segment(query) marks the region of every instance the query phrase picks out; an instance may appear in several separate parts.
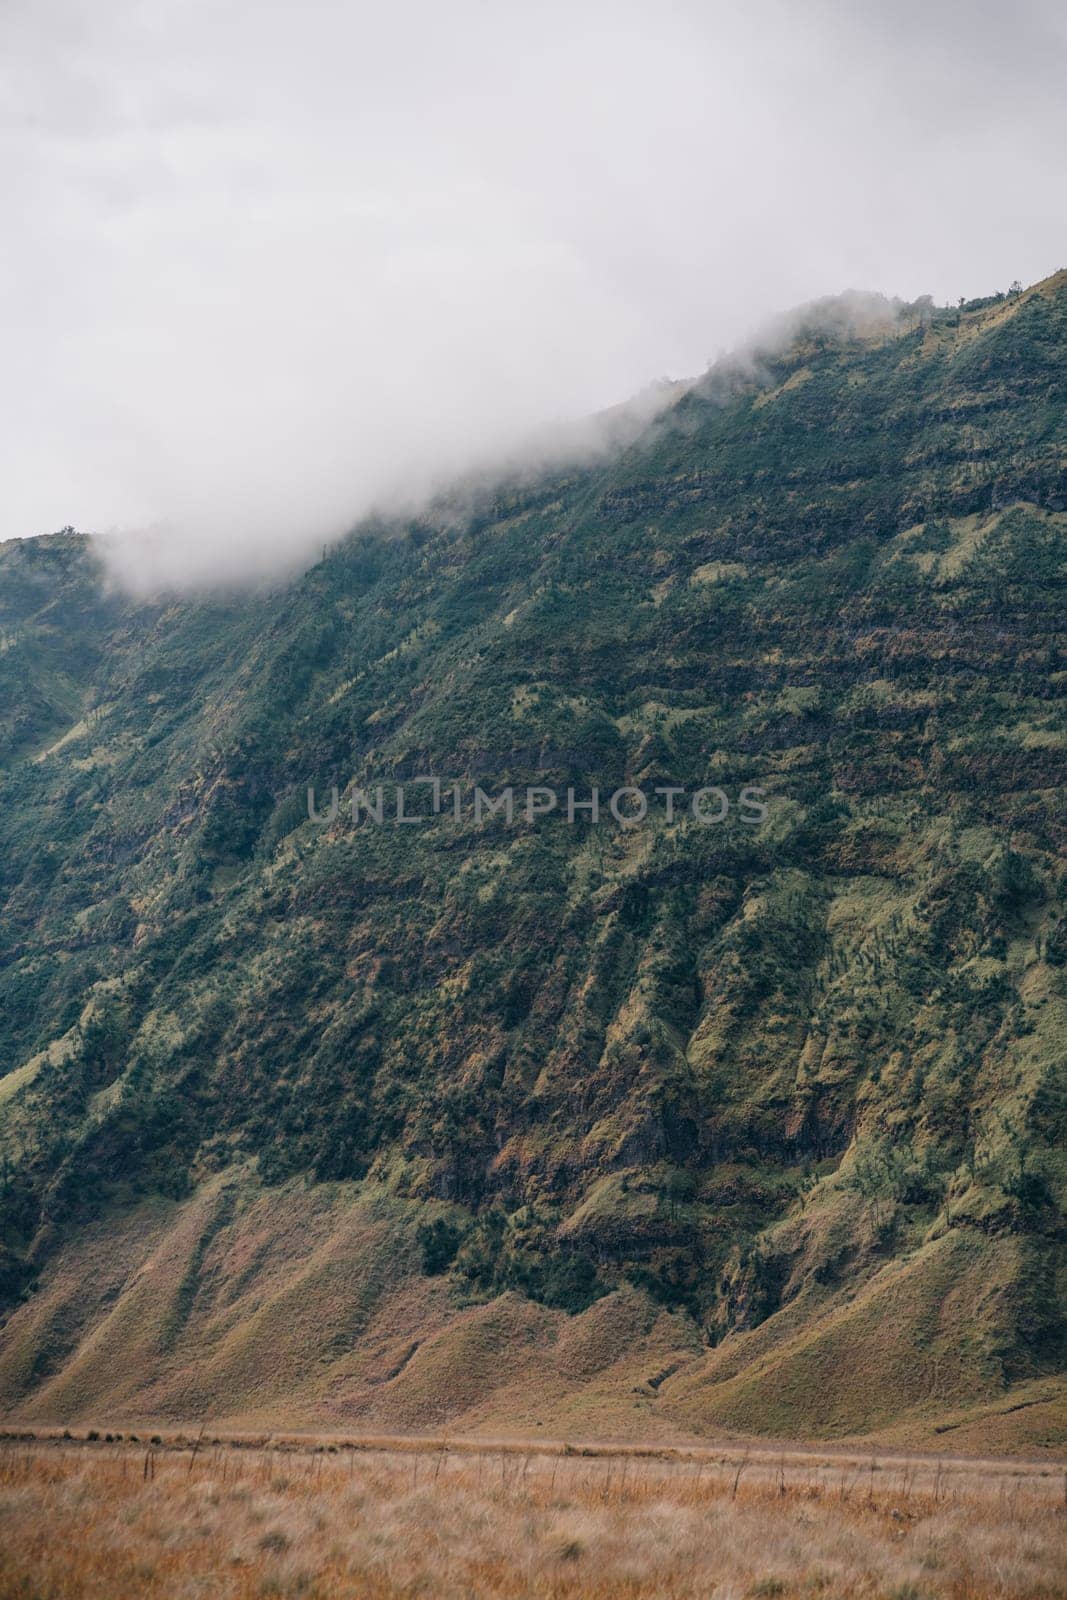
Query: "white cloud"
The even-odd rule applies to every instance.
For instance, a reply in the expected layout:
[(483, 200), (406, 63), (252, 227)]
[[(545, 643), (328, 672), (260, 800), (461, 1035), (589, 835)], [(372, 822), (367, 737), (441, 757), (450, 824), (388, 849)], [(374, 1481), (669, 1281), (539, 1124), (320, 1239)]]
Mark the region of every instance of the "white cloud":
[(697, 372), (711, 353), (781, 307), (851, 286), (949, 299), (1039, 277), (1061, 264), (1064, 32), (1058, 6), (787, 4), (486, 4), (195, 3), (191, 0), (7, 0), (0, 23), (0, 180), (6, 228), (0, 274), (5, 360), (0, 382), (1, 538), (43, 532), (67, 522), (93, 529), (169, 526), (161, 557), (178, 577), (281, 562), (346, 526), (377, 497), (506, 450), (538, 423), (598, 410), (662, 375)]

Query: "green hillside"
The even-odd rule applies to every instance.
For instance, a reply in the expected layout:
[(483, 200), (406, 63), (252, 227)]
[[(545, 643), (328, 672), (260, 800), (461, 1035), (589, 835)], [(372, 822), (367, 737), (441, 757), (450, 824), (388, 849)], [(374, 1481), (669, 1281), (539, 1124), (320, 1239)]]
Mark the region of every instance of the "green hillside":
[[(1063, 896), (1067, 485), (1067, 272), (1019, 295), (860, 320), (850, 302), (811, 311), (781, 347), (714, 368), (633, 445), (595, 464), (485, 488), (408, 526), (363, 526), (297, 580), (269, 591), (143, 603), (111, 588), (89, 541), (71, 532), (0, 546), (0, 1395), (9, 1414), (61, 1422), (112, 1415), (614, 1434), (749, 1432), (1036, 1448), (1065, 1440), (1067, 936)], [(723, 789), (732, 804), (720, 825), (655, 801), (638, 827), (587, 814), (474, 818), (473, 789)], [(351, 787), (430, 806), (424, 774), (463, 783), (463, 804), (415, 824), (351, 822)], [(308, 819), (307, 785), (343, 798), (333, 822)], [(768, 815), (758, 827), (737, 802), (746, 785), (763, 789)]]

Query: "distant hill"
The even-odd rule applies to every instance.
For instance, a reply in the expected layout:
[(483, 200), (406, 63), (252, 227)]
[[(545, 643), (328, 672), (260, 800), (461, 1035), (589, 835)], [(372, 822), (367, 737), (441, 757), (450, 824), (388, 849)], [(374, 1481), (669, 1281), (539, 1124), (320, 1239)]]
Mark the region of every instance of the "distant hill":
[[(285, 588), (211, 598), (132, 600), (105, 581), (93, 543), (73, 532), (0, 545), (0, 1403), (22, 1419), (166, 1419), (641, 1437), (737, 1433), (879, 1439), (951, 1449), (1040, 1449), (1067, 1439), (1064, 812), (1067, 273), (1025, 291), (956, 308), (886, 306), (858, 297), (796, 316), (767, 347), (716, 367), (597, 463), (481, 488), (407, 526), (364, 526)], [(527, 786), (588, 799), (591, 785), (653, 796), (642, 824), (524, 812)], [(394, 790), (428, 807), (427, 775), (462, 782), (461, 804), (412, 825), (395, 822)], [(381, 786), (384, 822), (351, 824), (351, 789)], [(694, 819), (692, 794), (720, 788), (730, 809), (720, 825)], [(516, 812), (474, 818), (474, 785), (495, 801), (512, 786)], [(308, 819), (308, 783), (321, 813), (338, 785), (337, 818)], [(739, 801), (744, 787), (763, 790), (765, 821)], [(684, 790), (669, 822), (663, 788)]]

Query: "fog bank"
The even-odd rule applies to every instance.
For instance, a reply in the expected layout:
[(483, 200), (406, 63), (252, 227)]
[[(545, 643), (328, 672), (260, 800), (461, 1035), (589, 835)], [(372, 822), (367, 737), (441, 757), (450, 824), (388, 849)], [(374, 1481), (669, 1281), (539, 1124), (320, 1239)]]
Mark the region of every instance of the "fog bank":
[(185, 0), (8, 0), (0, 18), (0, 191), (6, 228), (0, 275), (5, 360), (0, 375), (0, 538), (38, 534), (65, 525), (118, 534), (128, 579), (184, 585), (285, 571), (379, 504), (415, 503), (450, 477), (523, 455), (532, 437), (575, 440), (578, 422), (663, 378), (691, 376), (779, 309), (856, 285), (948, 301), (1043, 277), (1062, 256), (1065, 21), (1058, 5), (851, 4), (591, 3), (402, 5)]

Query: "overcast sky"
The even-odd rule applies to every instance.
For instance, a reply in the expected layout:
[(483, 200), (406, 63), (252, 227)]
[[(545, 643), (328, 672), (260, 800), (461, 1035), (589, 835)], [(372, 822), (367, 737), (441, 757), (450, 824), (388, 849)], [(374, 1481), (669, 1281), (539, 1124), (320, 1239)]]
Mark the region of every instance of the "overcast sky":
[(482, 0), (344, 0), (0, 0), (0, 320), (0, 538), (46, 532), (69, 522), (88, 531), (160, 526), (177, 570), (196, 573), (321, 542), (386, 492), (495, 452), (537, 422), (584, 414), (622, 399), (658, 377), (691, 375), (763, 318), (800, 301), (852, 287), (947, 300), (1032, 281), (1064, 264), (1067, 9), (1057, 0), (990, 4), (648, 0)]

